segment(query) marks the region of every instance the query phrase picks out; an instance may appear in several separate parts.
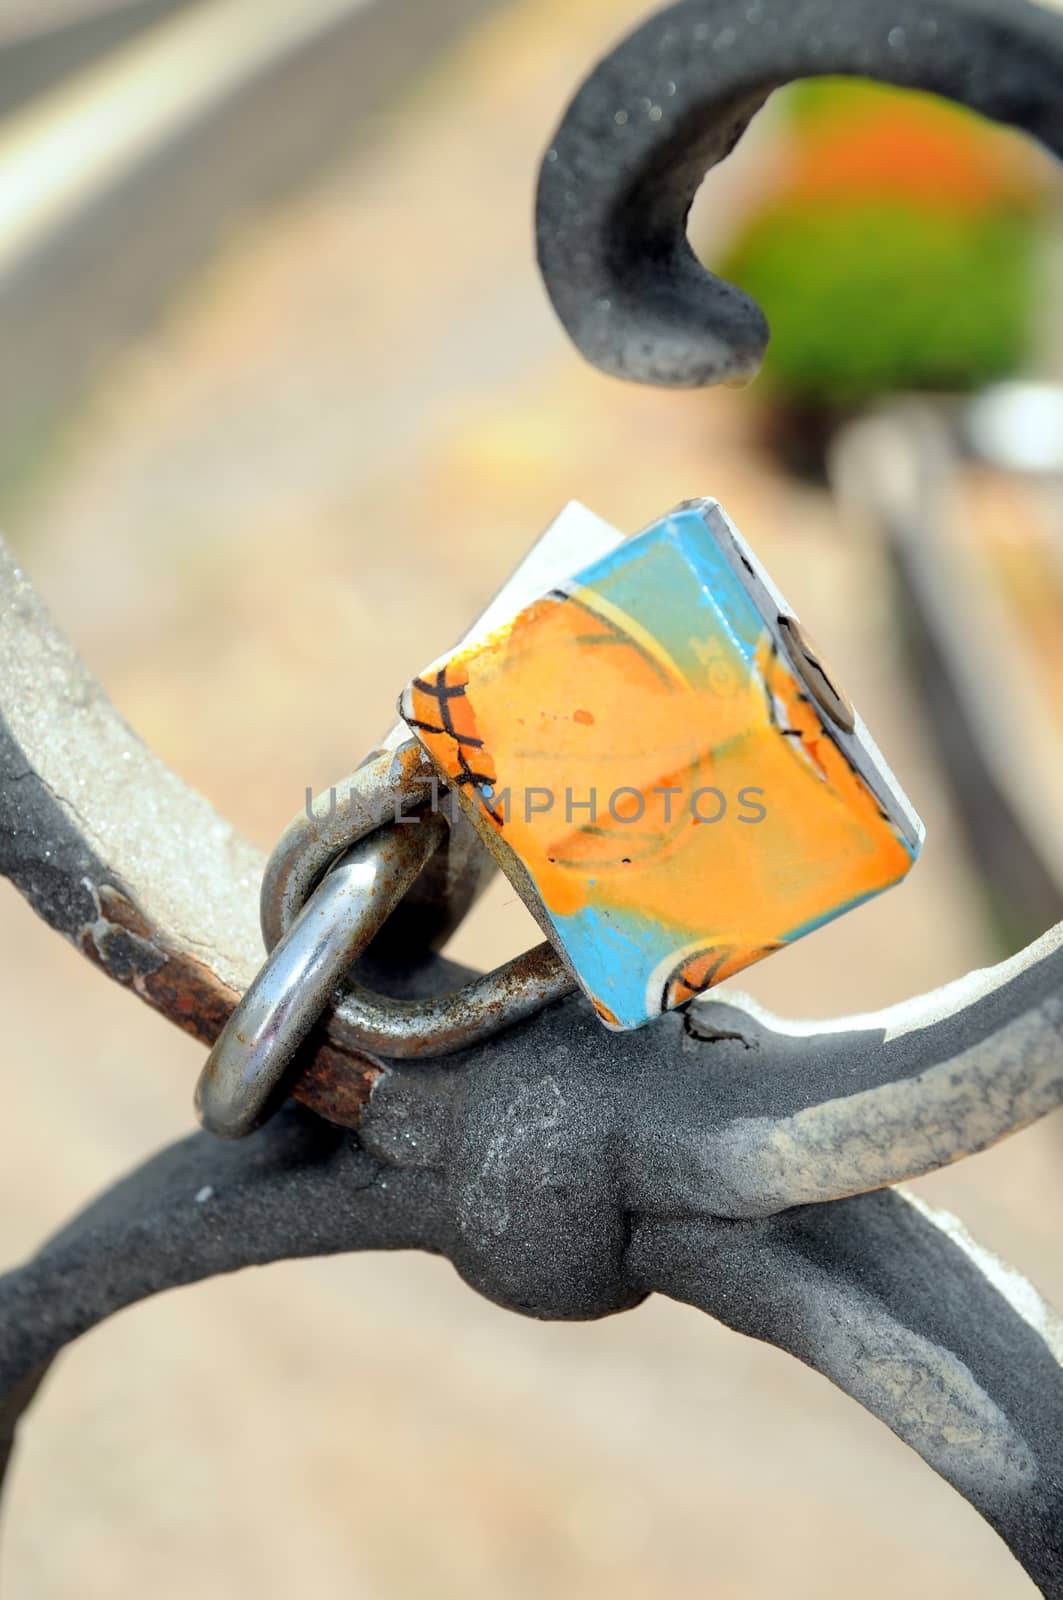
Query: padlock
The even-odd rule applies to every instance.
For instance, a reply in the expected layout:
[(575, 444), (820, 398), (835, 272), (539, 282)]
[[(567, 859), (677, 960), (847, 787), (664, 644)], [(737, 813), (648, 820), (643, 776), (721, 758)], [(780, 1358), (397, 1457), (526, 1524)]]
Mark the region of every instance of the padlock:
[(685, 504), (415, 676), (400, 698), (400, 713), (608, 1027), (637, 1028), (902, 880), (919, 854), (924, 828), (850, 702), (771, 580), (716, 501), (702, 498)]

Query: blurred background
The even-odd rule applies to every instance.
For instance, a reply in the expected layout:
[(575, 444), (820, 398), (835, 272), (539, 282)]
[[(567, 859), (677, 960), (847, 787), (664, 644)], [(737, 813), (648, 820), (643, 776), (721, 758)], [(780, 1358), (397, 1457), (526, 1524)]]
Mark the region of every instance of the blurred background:
[[(937, 103), (849, 84), (816, 84), (780, 95), (698, 199), (691, 230), (699, 251), (762, 299), (777, 332), (764, 377), (748, 391), (668, 394), (619, 385), (583, 366), (555, 323), (534, 267), (530, 220), (537, 162), (568, 97), (594, 60), (649, 8), (629, 0), (0, 0), (0, 523), (36, 584), (134, 729), (266, 850), (311, 788), (340, 780), (389, 724), (397, 687), (459, 635), (548, 521), (573, 496), (629, 532), (692, 494), (719, 497), (825, 648), (928, 826), (926, 853), (908, 883), (744, 976), (742, 985), (781, 1013), (818, 1017), (880, 1006), (998, 959), (1063, 912), (1063, 872), (1054, 826), (1063, 789), (1063, 461), (1060, 182), (1027, 146)], [(50, 1379), (20, 1449), (4, 1518), (0, 1580), (20, 1600), (130, 1596), (576, 1597), (1019, 1597), (1033, 1590), (990, 1529), (883, 1427), (798, 1364), (661, 1300), (599, 1325), (554, 1327), (522, 1321), (473, 1298), (442, 1261), (353, 1257), (253, 1271), (130, 1311), (74, 1347)], [(0, 1261), (13, 1263), (84, 1199), (154, 1148), (188, 1130), (200, 1049), (104, 981), (0, 885), (9, 1080), (0, 1156)], [(1062, 1303), (1063, 1128), (1058, 1117), (917, 1186)], [(484, 966), (535, 937), (515, 894), (498, 882), (452, 948)]]

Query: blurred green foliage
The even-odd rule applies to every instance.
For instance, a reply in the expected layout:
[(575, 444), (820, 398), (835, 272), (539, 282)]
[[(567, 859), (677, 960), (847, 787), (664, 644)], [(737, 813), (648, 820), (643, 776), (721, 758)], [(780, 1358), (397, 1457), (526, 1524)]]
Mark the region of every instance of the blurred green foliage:
[(777, 399), (827, 409), (849, 409), (878, 394), (904, 389), (966, 390), (1018, 370), (1028, 356), (1035, 320), (1037, 242), (1046, 201), (1032, 159), (1014, 137), (945, 102), (842, 79), (796, 85), (787, 95), (781, 169), (718, 268), (758, 300), (772, 323), (773, 338), (764, 370), (764, 384)]
[(1006, 375), (1022, 365), (1030, 341), (1033, 240), (1028, 220), (1013, 216), (968, 217), (918, 212), (895, 204), (852, 206), (841, 225), (836, 208), (816, 210), (781, 207), (751, 226), (722, 270), (762, 304), (774, 329), (764, 377), (776, 389), (848, 407), (875, 393), (916, 388), (967, 389)]

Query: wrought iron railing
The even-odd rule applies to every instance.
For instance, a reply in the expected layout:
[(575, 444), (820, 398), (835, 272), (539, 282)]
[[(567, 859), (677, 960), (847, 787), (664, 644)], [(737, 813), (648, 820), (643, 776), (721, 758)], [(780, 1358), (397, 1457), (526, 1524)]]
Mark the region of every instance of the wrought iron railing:
[[(637, 1034), (603, 1034), (581, 998), (567, 997), (496, 1038), (436, 1064), (388, 1062), (320, 1040), (300, 1068), (289, 1108), (253, 1139), (229, 1147), (198, 1133), (157, 1156), (92, 1205), (0, 1284), (0, 1440), (7, 1440), (48, 1365), (65, 1344), (114, 1311), (169, 1286), (284, 1257), (364, 1249), (419, 1248), (447, 1256), (471, 1287), (509, 1309), (541, 1318), (594, 1318), (631, 1308), (652, 1291), (678, 1298), (813, 1365), (883, 1420), (987, 1517), (1047, 1596), (1063, 1596), (1063, 1348), (1055, 1318), (1030, 1287), (897, 1184), (991, 1145), (1063, 1103), (1063, 927), (1007, 962), (889, 1011), (821, 1026), (791, 1025), (740, 1001), (703, 1000)], [(770, 90), (796, 77), (841, 71), (937, 92), (1028, 132), (1063, 157), (1063, 17), (1015, 0), (685, 0), (651, 19), (599, 65), (577, 95), (547, 153), (539, 194), (539, 257), (556, 308), (582, 351), (600, 366), (643, 381), (692, 385), (751, 374), (767, 333), (759, 309), (699, 266), (684, 236), (685, 212), (705, 170), (729, 151)], [(205, 1043), (215, 1038), (261, 961), (255, 895), (263, 860), (136, 740), (49, 620), (25, 577), (5, 554), (0, 569), (0, 867), (40, 915), (106, 973)], [(457, 986), (464, 972), (429, 956), (410, 969), (372, 975), (393, 992), (422, 995)]]

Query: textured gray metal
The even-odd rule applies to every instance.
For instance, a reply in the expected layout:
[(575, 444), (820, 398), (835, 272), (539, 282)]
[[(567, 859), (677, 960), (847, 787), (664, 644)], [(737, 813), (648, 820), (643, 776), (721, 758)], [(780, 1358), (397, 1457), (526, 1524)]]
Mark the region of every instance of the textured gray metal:
[[(715, 1214), (696, 1157), (677, 1170), (682, 1150), (692, 1155), (692, 1128), (674, 1123), (675, 1066), (682, 1057), (682, 1022), (670, 1018), (662, 1055), (613, 1080), (617, 1062), (602, 1062), (597, 1024), (572, 1000), (460, 1068), (404, 1069), (386, 1077), (357, 1138), (293, 1108), (252, 1139), (230, 1146), (198, 1134), (160, 1155), (89, 1208), (22, 1269), (0, 1280), (0, 1392), (7, 1396), (8, 1428), (60, 1347), (118, 1309), (165, 1288), (284, 1257), (364, 1249), (424, 1249), (447, 1256), (470, 1286), (510, 1310), (545, 1319), (588, 1319), (632, 1308), (651, 1291), (687, 1301), (742, 1332), (777, 1345), (815, 1367), (877, 1415), (976, 1506), (1005, 1539), (1047, 1596), (1063, 1594), (1063, 1376), (1051, 1316), (1026, 1288), (981, 1256), (949, 1218), (931, 1215), (895, 1190), (740, 1221)], [(666, 1094), (660, 1111), (633, 1123), (663, 1065)], [(690, 1077), (705, 1050), (691, 1050)]]
[[(292, 1109), (239, 1147), (194, 1135), (118, 1186), (0, 1285), (0, 1440), (7, 1435), (56, 1351), (112, 1311), (172, 1285), (290, 1255), (368, 1248), (420, 1248), (446, 1254), (470, 1285), (504, 1306), (541, 1318), (596, 1317), (631, 1306), (652, 1290), (672, 1294), (810, 1361), (878, 1415), (983, 1511), (1048, 1594), (1062, 1595), (1063, 1392), (1053, 1318), (1032, 1289), (982, 1256), (949, 1220), (930, 1217), (900, 1193), (867, 1193), (977, 1150), (1063, 1103), (1063, 927), (1004, 965), (878, 1015), (813, 1028), (766, 1016), (749, 1002), (704, 1001), (633, 1035), (604, 1033), (582, 999), (572, 995), (490, 1042), (431, 1065), (373, 1060), (324, 1040), (299, 1072), (296, 1094), (357, 1135)], [(52, 628), (24, 578), (0, 562), (0, 867), (47, 920), (120, 982), (202, 1038), (212, 1038), (258, 965), (254, 853), (141, 747)], [(363, 975), (377, 988), (415, 998), (457, 986), (471, 975), (433, 956), (411, 970), (370, 963)], [(210, 936), (190, 957), (184, 945), (197, 916)]]

